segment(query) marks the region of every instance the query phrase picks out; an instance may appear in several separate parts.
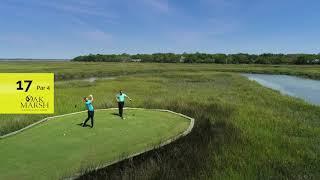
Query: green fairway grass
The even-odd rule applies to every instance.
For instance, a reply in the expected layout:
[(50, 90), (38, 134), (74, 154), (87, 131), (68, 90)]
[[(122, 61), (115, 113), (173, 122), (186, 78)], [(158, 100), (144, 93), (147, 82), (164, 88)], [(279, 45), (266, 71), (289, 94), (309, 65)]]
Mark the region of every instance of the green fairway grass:
[(183, 117), (170, 113), (151, 110), (125, 110), (125, 121), (116, 115), (116, 110), (101, 110), (95, 112), (95, 128), (83, 127), (79, 125), (87, 116), (86, 112), (58, 117), (35, 126), (20, 133), (0, 140), (0, 179), (56, 179), (71, 176), (78, 172), (89, 167), (93, 167), (113, 161), (125, 156), (156, 146), (165, 141), (183, 132), (188, 128), (190, 121)]

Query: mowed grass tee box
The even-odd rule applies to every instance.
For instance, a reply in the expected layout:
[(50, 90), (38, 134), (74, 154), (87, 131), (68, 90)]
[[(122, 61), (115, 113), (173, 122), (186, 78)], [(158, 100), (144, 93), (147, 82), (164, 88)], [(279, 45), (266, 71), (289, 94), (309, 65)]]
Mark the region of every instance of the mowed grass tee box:
[(0, 114), (50, 114), (54, 113), (54, 73), (0, 73), (0, 94), (1, 98), (0, 109)]

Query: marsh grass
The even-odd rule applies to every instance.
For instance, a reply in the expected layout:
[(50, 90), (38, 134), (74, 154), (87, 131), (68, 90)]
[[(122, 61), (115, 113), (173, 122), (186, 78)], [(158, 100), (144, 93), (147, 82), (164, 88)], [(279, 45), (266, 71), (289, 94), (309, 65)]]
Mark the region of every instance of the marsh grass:
[[(187, 115), (196, 119), (193, 131), (187, 136), (171, 144), (100, 170), (94, 170), (84, 167), (82, 171), (89, 172), (79, 179), (320, 179), (320, 141), (319, 137), (320, 131), (320, 107), (311, 105), (299, 99), (282, 95), (277, 91), (265, 88), (257, 83), (250, 81), (236, 73), (228, 73), (219, 71), (291, 74), (298, 75), (309, 75), (313, 78), (319, 78), (319, 66), (287, 66), (201, 65), (151, 64), (77, 63), (70, 65), (55, 64), (47, 69), (54, 68), (60, 73), (72, 74), (72, 78), (78, 77), (85, 69), (92, 76), (96, 70), (101, 76), (120, 75), (116, 80), (100, 80), (93, 83), (62, 83), (56, 85), (56, 114), (61, 114), (83, 110), (84, 106), (80, 102), (81, 97), (92, 93), (96, 97), (95, 108), (102, 108), (116, 107), (114, 96), (119, 89), (124, 89), (135, 101), (126, 103), (126, 106), (167, 109)], [(0, 132), (3, 134), (22, 127), (42, 117), (38, 116), (6, 116), (0, 115)], [(32, 71), (40, 71), (39, 68)], [(124, 70), (128, 72), (124, 75)]]
[(144, 74), (146, 75), (172, 72), (195, 73), (200, 72), (210, 72), (214, 71), (227, 72), (256, 73), (279, 74), (283, 74), (299, 76), (315, 79), (320, 79), (320, 65), (259, 65), (237, 64), (192, 64), (170, 63), (132, 63), (86, 62), (46, 62), (42, 61), (36, 62), (32, 61), (28, 62), (28, 61), (22, 63), (13, 61), (14, 62), (0, 62), (0, 72), (50, 72), (55, 73), (55, 80), (81, 79), (95, 77), (125, 76), (129, 75)]

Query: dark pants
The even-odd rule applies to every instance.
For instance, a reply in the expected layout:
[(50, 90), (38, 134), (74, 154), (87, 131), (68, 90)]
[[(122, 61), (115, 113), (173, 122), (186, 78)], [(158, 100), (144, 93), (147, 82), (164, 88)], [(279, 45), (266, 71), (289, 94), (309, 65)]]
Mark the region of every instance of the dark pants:
[(84, 121), (83, 126), (86, 126), (87, 121), (90, 119), (91, 119), (91, 127), (93, 127), (94, 123), (94, 111), (88, 111), (88, 116), (86, 120)]
[(123, 117), (123, 114), (124, 102), (118, 102), (119, 116), (122, 117)]

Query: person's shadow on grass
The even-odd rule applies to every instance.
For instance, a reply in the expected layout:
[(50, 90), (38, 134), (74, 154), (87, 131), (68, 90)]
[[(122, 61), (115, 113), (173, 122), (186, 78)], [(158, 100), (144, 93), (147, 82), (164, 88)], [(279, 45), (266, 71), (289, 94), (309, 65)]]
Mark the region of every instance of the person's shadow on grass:
[(120, 117), (121, 116), (117, 113), (112, 113), (110, 114), (116, 116)]
[[(84, 123), (80, 123), (76, 125), (83, 127), (83, 124)], [(84, 127), (92, 127), (90, 125), (86, 124)]]

